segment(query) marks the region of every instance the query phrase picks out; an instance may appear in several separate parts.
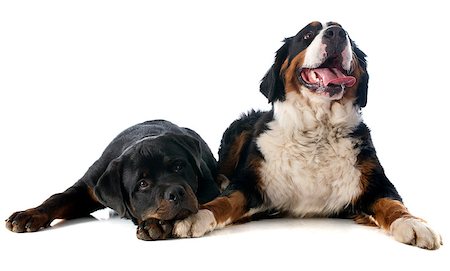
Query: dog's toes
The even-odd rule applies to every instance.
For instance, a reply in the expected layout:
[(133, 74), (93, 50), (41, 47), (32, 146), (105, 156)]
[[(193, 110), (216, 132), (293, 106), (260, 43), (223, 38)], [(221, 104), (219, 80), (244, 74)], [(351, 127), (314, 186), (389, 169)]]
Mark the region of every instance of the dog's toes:
[(398, 241), (407, 244), (413, 245), (418, 247), (432, 250), (437, 249), (443, 244), (441, 236), (432, 229), (428, 224), (421, 220), (416, 218), (399, 218), (392, 223), (390, 228), (392, 236)]
[(34, 232), (49, 226), (50, 222), (48, 214), (44, 213), (33, 208), (34, 209), (29, 209), (25, 211), (16, 212), (11, 215), (5, 222), (6, 228), (13, 232), (19, 233), (26, 232)]
[(217, 227), (217, 223), (212, 212), (208, 210), (204, 209), (197, 212), (199, 213), (194, 214), (183, 220), (177, 221), (174, 226), (173, 233), (174, 236), (183, 238), (190, 237), (200, 237), (213, 230)]
[(171, 234), (173, 226), (172, 224), (167, 222), (154, 219), (150, 219), (143, 222), (139, 224), (136, 234), (138, 239), (145, 240), (145, 241), (160, 240), (169, 238)]
[(156, 224), (150, 224), (144, 223), (146, 224), (141, 224), (138, 226), (136, 236), (137, 234), (137, 238), (145, 241), (158, 240), (162, 237), (162, 231), (158, 225)]

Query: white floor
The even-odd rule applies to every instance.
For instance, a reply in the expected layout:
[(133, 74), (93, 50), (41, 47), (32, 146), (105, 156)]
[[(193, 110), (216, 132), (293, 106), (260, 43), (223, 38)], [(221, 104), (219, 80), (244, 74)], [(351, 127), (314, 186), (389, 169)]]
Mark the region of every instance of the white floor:
[[(332, 219), (278, 219), (258, 221), (240, 225), (234, 225), (212, 233), (202, 238), (147, 242), (139, 240), (135, 237), (135, 227), (130, 221), (117, 218), (104, 219), (105, 214), (95, 215), (101, 219), (91, 218), (56, 223), (52, 228), (36, 233), (16, 234), (0, 229), (0, 242), (2, 262), (11, 264), (18, 270), (80, 270), (89, 267), (89, 270), (119, 268), (113, 270), (156, 270), (241, 270), (291, 270), (330, 270), (408, 270), (450, 270), (449, 246), (445, 245), (436, 251), (428, 251), (398, 243), (379, 229), (357, 225), (350, 220)], [(450, 236), (448, 230), (446, 236)]]

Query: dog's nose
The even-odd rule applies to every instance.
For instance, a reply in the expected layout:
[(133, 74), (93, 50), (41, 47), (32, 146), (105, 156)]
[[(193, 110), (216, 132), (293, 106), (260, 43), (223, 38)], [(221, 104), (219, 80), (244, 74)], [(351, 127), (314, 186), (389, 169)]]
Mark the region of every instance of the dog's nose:
[(335, 26), (333, 26), (325, 30), (324, 36), (325, 38), (339, 42), (345, 40), (346, 36), (346, 32), (341, 27)]
[(338, 56), (342, 53), (345, 48), (347, 44), (347, 35), (343, 28), (342, 28), (338, 26), (332, 26), (330, 27), (324, 31), (323, 38), (323, 42), (326, 46), (326, 52), (328, 56), (329, 57), (333, 57)]
[(178, 185), (173, 185), (169, 187), (168, 187), (164, 193), (163, 197), (165, 198), (163, 199), (176, 203), (180, 202), (184, 199), (186, 192), (185, 194), (185, 190), (182, 186)]

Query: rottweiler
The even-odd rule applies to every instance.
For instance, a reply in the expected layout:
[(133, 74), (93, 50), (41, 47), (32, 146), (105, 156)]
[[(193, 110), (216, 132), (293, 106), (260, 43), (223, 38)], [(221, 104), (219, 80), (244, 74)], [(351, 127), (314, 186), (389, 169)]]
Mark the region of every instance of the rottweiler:
[(217, 162), (204, 140), (195, 132), (188, 128), (183, 128), (164, 120), (152, 120), (135, 125), (122, 132), (108, 145), (99, 159), (90, 167), (82, 178), (64, 192), (53, 195), (37, 207), (13, 213), (6, 221), (6, 227), (13, 232), (34, 232), (50, 226), (51, 222), (56, 219), (72, 219), (87, 216), (93, 212), (106, 207), (113, 209), (119, 216), (130, 219), (137, 225), (137, 238), (144, 240), (166, 239), (170, 237), (174, 221), (183, 219), (197, 212), (200, 204), (207, 202), (218, 196), (220, 192), (219, 185), (215, 182)]

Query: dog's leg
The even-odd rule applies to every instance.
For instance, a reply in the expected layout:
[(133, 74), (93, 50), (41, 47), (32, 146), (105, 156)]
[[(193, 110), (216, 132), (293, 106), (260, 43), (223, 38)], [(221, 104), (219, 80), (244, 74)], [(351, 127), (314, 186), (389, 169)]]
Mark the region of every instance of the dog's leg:
[(375, 201), (371, 208), (373, 212), (373, 217), (378, 225), (390, 233), (397, 241), (427, 249), (438, 249), (442, 243), (441, 236), (434, 231), (425, 221), (410, 214), (406, 207), (399, 201), (387, 198), (382, 198)]
[(222, 228), (227, 225), (237, 221), (246, 216), (248, 212), (247, 205), (247, 199), (241, 191), (236, 190), (231, 192), (226, 195), (221, 196), (201, 206), (199, 212), (183, 220), (176, 222), (173, 231), (174, 236), (179, 237), (199, 237), (215, 229)]
[(92, 212), (105, 207), (100, 204), (93, 193), (92, 189), (83, 182), (80, 181), (62, 193), (56, 194), (50, 197), (39, 206), (23, 211), (16, 212), (9, 217), (6, 221), (6, 227), (13, 232), (33, 232), (49, 226), (54, 219), (68, 219), (86, 216)]
[(423, 220), (412, 215), (404, 205), (399, 194), (394, 186), (387, 177), (377, 157), (373, 146), (369, 137), (366, 142), (367, 144), (362, 150), (358, 158), (358, 167), (361, 173), (361, 177), (360, 182), (362, 190), (362, 194), (356, 202), (356, 206), (362, 206), (361, 210), (361, 214), (370, 215), (371, 219), (356, 219), (357, 222), (366, 222), (373, 220), (377, 225), (385, 230), (389, 233), (398, 241), (407, 244), (429, 249), (438, 249), (442, 243), (441, 237)]

